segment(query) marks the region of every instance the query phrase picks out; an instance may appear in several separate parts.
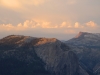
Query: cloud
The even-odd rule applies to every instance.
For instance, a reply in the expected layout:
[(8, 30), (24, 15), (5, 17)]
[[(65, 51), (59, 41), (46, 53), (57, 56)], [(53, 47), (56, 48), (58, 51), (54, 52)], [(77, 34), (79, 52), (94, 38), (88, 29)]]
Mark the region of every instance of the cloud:
[(78, 23), (80, 22), (76, 22), (73, 24), (69, 22), (62, 22), (62, 24), (58, 27), (63, 28), (77, 28), (75, 29), (83, 28), (87, 28), (85, 27), (92, 28), (96, 28), (98, 26), (95, 22), (91, 21), (83, 24)]
[(68, 23), (64, 22), (63, 22), (60, 27), (66, 27), (66, 24)]
[(20, 8), (21, 6), (19, 0), (7, 0), (9, 1), (5, 0), (1, 0), (0, 5), (8, 8)]
[(11, 30), (18, 31), (23, 31), (32, 29), (37, 28), (38, 28), (45, 29), (43, 28), (47, 29), (50, 28), (48, 29), (53, 28), (58, 28), (58, 25), (53, 25), (55, 26), (51, 25), (50, 26), (50, 22), (37, 22), (33, 20), (27, 20), (23, 23), (20, 23), (15, 26), (16, 25), (8, 24), (0, 24), (0, 31), (13, 31)]
[(42, 4), (46, 2), (47, 1), (49, 0), (0, 0), (0, 6), (7, 7), (5, 8), (16, 9), (14, 10), (19, 9), (26, 9), (28, 5), (29, 6), (33, 6), (31, 5), (37, 6)]
[(66, 21), (62, 22), (62, 24), (58, 27), (63, 28), (72, 28), (73, 27), (71, 23), (69, 22), (64, 22)]
[(91, 21), (87, 23), (86, 22), (86, 26), (91, 27), (97, 27), (97, 24), (92, 21)]
[(75, 28), (79, 28), (80, 26), (78, 22), (75, 23)]
[[(24, 35), (30, 35), (30, 36), (32, 35), (42, 37), (50, 37), (61, 38), (59, 39), (64, 38), (62, 37), (66, 35), (66, 39), (68, 34), (69, 35), (71, 35), (71, 36), (76, 34), (80, 31), (91, 32), (99, 31), (100, 26), (95, 23), (96, 22), (90, 21), (86, 23), (82, 24), (78, 22), (73, 23), (75, 24), (68, 22), (64, 21), (60, 24), (56, 25), (58, 24), (51, 25), (53, 24), (50, 22), (43, 21), (39, 22), (32, 20), (26, 20), (25, 22), (17, 24), (18, 25), (6, 24), (0, 24), (0, 34), (5, 36), (6, 34), (5, 35), (2, 33), (7, 33), (7, 35), (16, 34), (21, 35), (19, 34)], [(71, 38), (69, 36), (67, 37)]]
[[(100, 29), (100, 20), (99, 22), (100, 14), (100, 7), (99, 9), (100, 5), (100, 0), (65, 0), (0, 0), (0, 29), (1, 35), (2, 37), (3, 33), (14, 32), (12, 33), (18, 32), (19, 35), (22, 31), (24, 36), (26, 33), (31, 35), (32, 33), (30, 32), (33, 32), (33, 34), (41, 35), (43, 35), (39, 33), (42, 33), (49, 36), (49, 34), (50, 32), (52, 36), (53, 35), (59, 34), (59, 38), (61, 34), (63, 34), (67, 36), (66, 34), (74, 34), (79, 32), (80, 31), (100, 32), (99, 27)], [(93, 12), (94, 11), (96, 12)]]
[(84, 28), (86, 26), (82, 24), (81, 24), (78, 22), (77, 21), (74, 25), (74, 28)]
[(58, 25), (53, 25), (55, 26), (50, 25), (50, 22), (43, 22), (42, 24), (42, 28), (58, 28)]
[[(11, 30), (19, 31), (23, 31), (27, 30), (40, 28), (41, 29), (59, 29), (57, 30), (62, 29), (60, 30), (65, 29), (66, 30), (67, 29), (74, 29), (72, 30), (78, 29), (82, 29), (83, 30), (89, 28), (87, 29), (91, 29), (92, 27), (92, 29), (98, 27), (96, 26), (100, 26), (98, 25), (94, 22), (92, 21), (82, 24), (78, 23), (80, 22), (74, 22), (76, 23), (72, 24), (69, 22), (65, 22), (65, 21), (60, 24), (62, 25), (55, 25), (57, 24), (51, 25), (53, 23), (49, 22), (44, 22), (46, 21), (41, 22), (37, 22), (33, 20), (27, 20), (23, 23), (20, 23), (16, 25), (8, 24), (0, 24), (0, 31), (6, 31), (4, 30), (9, 31), (13, 31)], [(73, 31), (71, 30), (71, 34)]]
[(0, 31), (14, 31), (12, 30), (16, 31), (20, 31), (27, 30), (33, 28), (34, 28), (39, 25), (39, 24), (33, 21), (26, 20), (23, 24), (21, 23), (19, 23), (19, 24), (15, 26), (11, 24), (1, 24), (0, 27)]

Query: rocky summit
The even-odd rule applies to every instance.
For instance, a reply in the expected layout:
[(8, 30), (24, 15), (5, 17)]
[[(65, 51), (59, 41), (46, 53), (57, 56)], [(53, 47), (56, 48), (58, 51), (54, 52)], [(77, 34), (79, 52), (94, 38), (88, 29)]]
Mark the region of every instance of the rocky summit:
[(71, 50), (75, 52), (77, 55), (79, 59), (79, 63), (82, 68), (90, 75), (100, 75), (100, 33), (92, 33), (84, 32), (80, 32), (77, 36), (65, 42), (66, 44), (70, 46)]
[[(0, 75), (79, 75), (79, 66), (78, 59), (75, 53), (74, 53), (70, 50), (69, 46), (68, 46), (60, 41), (54, 38), (39, 38), (27, 36), (15, 35), (9, 35), (11, 36), (4, 37), (4, 38), (0, 40)], [(80, 70), (83, 71), (85, 70)]]

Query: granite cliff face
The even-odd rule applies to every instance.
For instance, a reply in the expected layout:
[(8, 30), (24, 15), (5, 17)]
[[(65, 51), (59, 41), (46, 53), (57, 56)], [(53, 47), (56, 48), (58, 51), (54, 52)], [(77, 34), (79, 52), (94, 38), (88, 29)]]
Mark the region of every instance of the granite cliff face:
[(80, 66), (86, 71), (88, 71), (86, 72), (90, 75), (100, 75), (100, 33), (94, 33), (80, 32), (76, 37), (70, 40), (66, 41), (66, 44), (68, 44), (72, 50), (73, 51), (77, 54), (78, 57), (80, 62)]
[(68, 46), (58, 40), (54, 38), (38, 38), (26, 36), (14, 35), (10, 35), (0, 40), (0, 75), (79, 75), (79, 65), (77, 57), (69, 48)]

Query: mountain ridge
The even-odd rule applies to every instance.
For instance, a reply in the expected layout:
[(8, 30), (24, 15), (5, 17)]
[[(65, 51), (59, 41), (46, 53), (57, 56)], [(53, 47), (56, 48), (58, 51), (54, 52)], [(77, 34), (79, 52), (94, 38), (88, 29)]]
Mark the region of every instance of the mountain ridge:
[(3, 75), (79, 75), (79, 70), (78, 59), (76, 55), (76, 54), (71, 51), (70, 50), (69, 46), (68, 46), (60, 41), (54, 38), (39, 38), (27, 36), (14, 35), (10, 35), (0, 40), (0, 74)]
[(73, 38), (77, 38), (75, 39), (80, 38), (91, 38), (100, 37), (100, 33), (94, 33), (84, 32), (80, 32)]
[(83, 32), (79, 33), (79, 35), (76, 39), (75, 37), (65, 42), (66, 44), (70, 46), (71, 50), (75, 52), (77, 55), (81, 64), (81, 65), (84, 69), (85, 70), (87, 71), (89, 75), (99, 75), (100, 73), (100, 67), (99, 69), (100, 65), (100, 33), (92, 33)]
[(89, 33), (87, 32), (79, 32), (75, 37), (75, 38), (79, 38), (84, 36), (85, 35)]

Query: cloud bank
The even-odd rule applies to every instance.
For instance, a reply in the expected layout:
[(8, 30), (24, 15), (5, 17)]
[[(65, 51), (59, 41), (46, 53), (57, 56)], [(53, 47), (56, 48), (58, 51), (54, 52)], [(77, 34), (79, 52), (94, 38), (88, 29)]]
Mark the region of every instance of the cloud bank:
[(80, 31), (99, 33), (100, 33), (100, 20), (99, 22), (100, 14), (100, 0), (0, 0), (0, 35), (1, 35), (0, 37), (2, 37), (6, 35), (13, 34), (17, 34), (28, 35), (37, 36), (42, 37), (40, 36), (47, 37), (53, 37), (61, 39), (66, 39), (70, 38), (76, 34)]
[[(81, 24), (78, 22), (76, 22), (73, 24), (69, 22), (62, 22), (61, 24), (57, 25), (58, 24), (52, 25), (52, 23), (50, 22), (37, 22), (33, 20), (27, 20), (23, 23), (20, 23), (16, 25), (8, 24), (0, 24), (0, 33), (3, 33), (1, 32), (5, 33), (9, 32), (9, 36), (11, 34), (21, 34), (30, 33), (30, 35), (37, 34), (39, 35), (44, 34), (44, 36), (45, 38), (45, 35), (50, 34), (53, 38), (53, 35), (57, 36), (55, 35), (60, 34), (58, 35), (63, 34), (65, 35), (70, 34), (70, 35), (73, 34), (75, 35), (76, 34), (80, 31), (82, 30), (83, 31), (92, 32), (94, 29), (94, 31), (99, 29), (97, 28), (100, 28), (100, 26), (95, 23), (96, 22), (90, 21), (86, 23), (82, 24)], [(59, 40), (59, 37), (58, 38)]]

